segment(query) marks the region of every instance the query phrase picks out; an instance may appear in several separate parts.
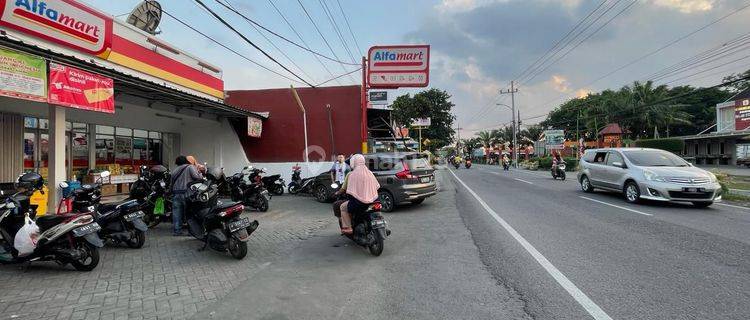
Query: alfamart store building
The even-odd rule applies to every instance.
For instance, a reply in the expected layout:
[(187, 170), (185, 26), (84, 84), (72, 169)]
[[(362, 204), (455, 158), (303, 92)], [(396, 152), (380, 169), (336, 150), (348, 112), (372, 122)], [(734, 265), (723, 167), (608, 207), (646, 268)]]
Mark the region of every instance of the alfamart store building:
[(233, 118), (247, 119), (254, 123), (261, 122), (261, 115), (224, 104), (222, 73), (220, 69), (109, 15), (72, 0), (0, 0), (0, 136), (0, 183), (11, 183), (24, 171), (37, 171), (43, 175), (51, 192), (47, 206), (54, 208), (60, 192), (56, 187), (62, 180), (81, 179), (88, 170), (111, 170), (113, 174), (108, 191), (120, 190), (136, 179), (140, 165), (171, 164), (179, 153), (193, 155), (200, 161), (231, 169), (240, 168), (247, 163), (247, 158), (239, 142), (238, 135), (228, 121)]

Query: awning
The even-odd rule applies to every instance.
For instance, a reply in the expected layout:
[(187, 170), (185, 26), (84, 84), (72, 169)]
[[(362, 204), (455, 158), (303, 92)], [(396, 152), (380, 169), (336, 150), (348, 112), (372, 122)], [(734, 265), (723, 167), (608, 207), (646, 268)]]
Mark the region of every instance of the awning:
[(693, 140), (706, 139), (721, 138), (750, 137), (750, 131), (730, 131), (728, 132), (716, 133), (712, 133), (699, 135), (687, 136), (677, 137), (675, 138), (686, 140)]
[(114, 80), (116, 94), (125, 94), (149, 100), (156, 101), (172, 105), (178, 108), (185, 108), (200, 113), (207, 113), (214, 114), (219, 117), (230, 118), (240, 118), (253, 117), (261, 119), (267, 119), (268, 115), (246, 110), (238, 107), (228, 105), (222, 102), (201, 97), (147, 80), (132, 76), (107, 67), (95, 64), (95, 60), (85, 61), (75, 57), (62, 54), (18, 40), (11, 39), (3, 31), (0, 35), (0, 46), (35, 55), (53, 61), (111, 78)]

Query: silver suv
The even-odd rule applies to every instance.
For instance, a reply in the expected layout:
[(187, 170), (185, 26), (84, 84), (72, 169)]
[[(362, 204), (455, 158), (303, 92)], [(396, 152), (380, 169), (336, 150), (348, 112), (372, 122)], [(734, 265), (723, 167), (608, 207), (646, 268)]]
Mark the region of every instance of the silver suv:
[(582, 159), (577, 177), (583, 191), (592, 192), (595, 188), (613, 191), (622, 192), (627, 202), (634, 203), (642, 199), (661, 201), (684, 202), (690, 202), (699, 207), (708, 207), (715, 201), (721, 201), (721, 188), (714, 174), (694, 166), (673, 153), (656, 149), (634, 148), (588, 149)]

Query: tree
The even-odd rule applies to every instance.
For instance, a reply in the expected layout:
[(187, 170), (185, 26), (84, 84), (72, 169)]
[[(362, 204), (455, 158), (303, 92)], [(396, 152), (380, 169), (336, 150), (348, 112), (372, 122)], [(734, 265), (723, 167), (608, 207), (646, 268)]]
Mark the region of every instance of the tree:
[[(745, 90), (750, 89), (750, 80), (746, 79), (745, 80), (741, 80), (735, 83), (728, 85), (729, 91), (734, 94), (741, 92)], [(750, 77), (750, 70), (746, 70), (745, 72), (730, 75), (724, 78), (722, 82), (727, 82), (736, 80)]]
[[(431, 125), (422, 131), (422, 138), (432, 141), (427, 147), (430, 151), (434, 151), (453, 142), (453, 136), (455, 132), (453, 125), (454, 118), (451, 112), (454, 105), (450, 100), (451, 96), (445, 91), (437, 89), (429, 89), (418, 93), (413, 96), (408, 94), (397, 97), (392, 104), (392, 115), (393, 119), (398, 125), (411, 127), (411, 123), (415, 120), (421, 118), (431, 118)], [(419, 139), (416, 130), (410, 130), (410, 136), (415, 139)]]

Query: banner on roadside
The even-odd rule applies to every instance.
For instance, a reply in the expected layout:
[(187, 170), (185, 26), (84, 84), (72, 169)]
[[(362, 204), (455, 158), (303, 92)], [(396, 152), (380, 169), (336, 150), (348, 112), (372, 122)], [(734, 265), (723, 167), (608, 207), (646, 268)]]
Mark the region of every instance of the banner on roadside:
[(47, 98), (47, 70), (45, 60), (41, 58), (6, 49), (0, 48), (0, 96), (4, 96), (9, 97), (42, 102), (46, 102)]
[(545, 142), (545, 148), (548, 150), (559, 150), (564, 148), (564, 143), (565, 139), (563, 130), (544, 130)]
[(254, 117), (249, 117), (247, 118), (248, 126), (247, 128), (248, 132), (248, 136), (256, 138), (260, 138), (262, 133), (262, 120)]
[(50, 62), (49, 95), (49, 103), (79, 109), (109, 113), (115, 113), (114, 102), (114, 97), (113, 80), (109, 78), (77, 69), (68, 66)]

